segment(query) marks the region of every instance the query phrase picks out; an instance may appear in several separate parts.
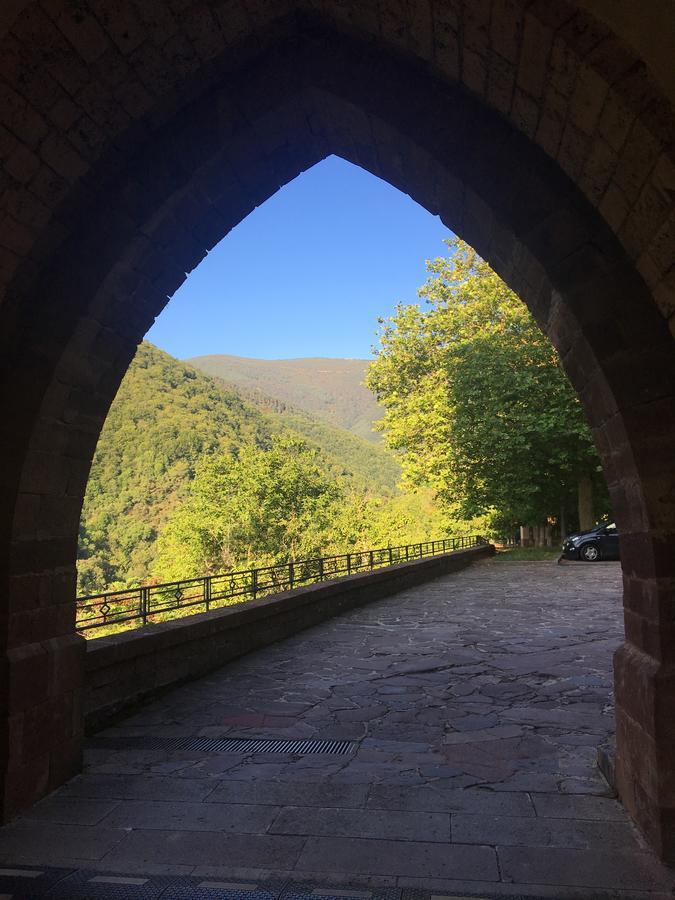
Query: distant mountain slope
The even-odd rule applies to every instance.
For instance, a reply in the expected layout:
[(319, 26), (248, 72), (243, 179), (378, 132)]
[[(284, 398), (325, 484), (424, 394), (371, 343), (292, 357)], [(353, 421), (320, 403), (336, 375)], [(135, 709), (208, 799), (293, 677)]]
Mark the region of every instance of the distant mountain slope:
[(243, 400), (256, 407), (270, 416), (270, 425), (275, 430), (290, 430), (301, 436), (309, 443), (321, 449), (335, 470), (341, 474), (347, 474), (359, 488), (380, 496), (392, 496), (397, 493), (397, 485), (401, 475), (401, 468), (394, 456), (382, 446), (373, 443), (348, 430), (331, 424), (302, 410), (297, 409), (275, 400), (271, 409), (269, 399), (260, 394), (250, 395), (242, 389), (240, 395)]
[(303, 436), (309, 443), (323, 450), (328, 470), (348, 475), (355, 488), (380, 496), (393, 496), (400, 471), (396, 460), (383, 449), (301, 411), (288, 409), (275, 411), (267, 401), (258, 403), (219, 380), (211, 378), (148, 343), (142, 343), (123, 381), (102, 430), (89, 479), (81, 521), (79, 556), (80, 593), (92, 593), (114, 586), (130, 585), (147, 579), (154, 559), (156, 536), (177, 503), (184, 497), (193, 475), (200, 455), (220, 449), (231, 454), (244, 445), (266, 446), (273, 434), (290, 431)]
[(190, 358), (186, 362), (209, 375), (219, 377), (229, 384), (251, 391), (258, 391), (376, 443), (380, 438), (373, 430), (373, 422), (381, 417), (382, 410), (370, 391), (362, 385), (369, 360), (357, 359), (308, 358), (273, 360), (252, 359), (226, 355), (209, 355)]

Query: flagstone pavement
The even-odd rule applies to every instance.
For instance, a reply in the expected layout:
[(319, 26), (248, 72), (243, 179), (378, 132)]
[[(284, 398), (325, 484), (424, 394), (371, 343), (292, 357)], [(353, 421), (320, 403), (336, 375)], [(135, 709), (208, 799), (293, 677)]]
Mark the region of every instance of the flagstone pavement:
[[(596, 767), (596, 750), (613, 732), (611, 657), (622, 637), (620, 565), (489, 560), (346, 614), (230, 664), (211, 675), (171, 691), (89, 741), (84, 772), (0, 832), (0, 896), (98, 896), (153, 897), (263, 897), (353, 896), (416, 900), (432, 896), (664, 898), (672, 896), (673, 874), (650, 853)], [(209, 752), (149, 745), (148, 739), (182, 736), (348, 739), (356, 743), (348, 755)]]

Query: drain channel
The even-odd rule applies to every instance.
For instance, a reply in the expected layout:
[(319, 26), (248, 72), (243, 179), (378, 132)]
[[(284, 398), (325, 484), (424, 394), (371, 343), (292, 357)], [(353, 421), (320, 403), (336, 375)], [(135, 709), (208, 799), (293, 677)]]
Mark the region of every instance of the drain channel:
[(171, 751), (194, 750), (203, 752), (222, 753), (280, 753), (348, 755), (356, 750), (357, 742), (345, 740), (288, 739), (284, 740), (266, 739), (190, 737), (182, 738), (142, 737), (135, 738), (109, 737), (92, 738), (88, 745), (99, 749), (122, 750), (126, 749)]

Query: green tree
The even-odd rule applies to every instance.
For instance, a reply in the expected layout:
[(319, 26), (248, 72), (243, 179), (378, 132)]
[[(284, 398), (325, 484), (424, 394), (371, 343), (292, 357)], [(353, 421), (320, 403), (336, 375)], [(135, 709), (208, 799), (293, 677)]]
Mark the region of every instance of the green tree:
[(225, 454), (214, 454), (200, 462), (187, 500), (178, 508), (159, 537), (155, 574), (161, 580), (220, 572), (233, 568), (248, 568), (318, 556), (355, 542), (358, 538), (359, 526), (345, 510), (352, 510), (343, 480), (327, 474), (319, 452), (298, 438), (278, 436), (269, 448), (243, 447), (236, 458)]
[(427, 262), (429, 277), (419, 293), (429, 306), (399, 305), (393, 318), (381, 322), (380, 345), (366, 381), (387, 409), (381, 426), (389, 446), (403, 453), (404, 480), (409, 484), (433, 486), (448, 512), (466, 518), (489, 514), (496, 529), (511, 529), (520, 524), (537, 524), (574, 508), (579, 485), (599, 470), (599, 461), (578, 400), (562, 369), (557, 353), (520, 300), (470, 247), (460, 240), (447, 240), (452, 255)]

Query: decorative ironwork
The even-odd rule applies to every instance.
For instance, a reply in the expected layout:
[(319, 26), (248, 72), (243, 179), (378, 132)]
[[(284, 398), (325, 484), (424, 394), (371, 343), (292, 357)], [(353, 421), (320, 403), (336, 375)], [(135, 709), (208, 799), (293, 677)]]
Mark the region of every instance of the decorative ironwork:
[(109, 631), (118, 631), (254, 600), (312, 584), (413, 560), (486, 544), (488, 540), (479, 536), (466, 536), (392, 547), (364, 550), (242, 571), (231, 572), (161, 584), (153, 584), (78, 598), (76, 627), (81, 633), (105, 627)]

